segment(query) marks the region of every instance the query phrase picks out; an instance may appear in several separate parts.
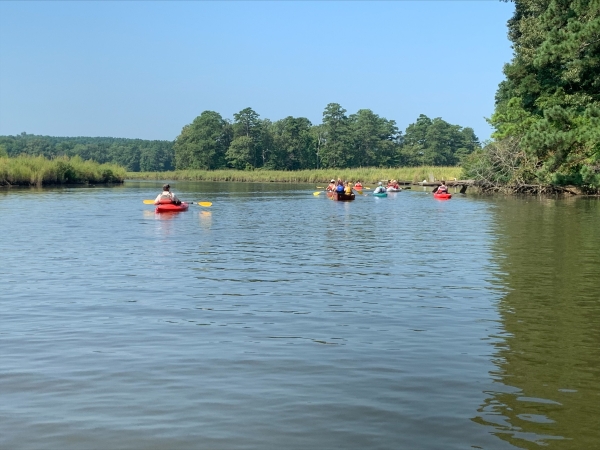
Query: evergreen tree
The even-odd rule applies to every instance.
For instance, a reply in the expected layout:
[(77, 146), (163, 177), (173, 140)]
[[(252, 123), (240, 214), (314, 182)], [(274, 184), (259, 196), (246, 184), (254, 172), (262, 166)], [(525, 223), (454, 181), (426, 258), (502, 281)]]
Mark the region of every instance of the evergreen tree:
[(503, 69), (507, 79), (501, 83), (496, 94), (496, 109), (489, 122), (497, 129), (493, 136), (500, 140), (512, 138), (519, 140), (519, 147), (527, 153), (529, 182), (542, 183), (571, 183), (600, 187), (600, 2), (596, 0), (515, 0), (515, 14), (508, 23), (509, 37), (513, 43), (514, 57)]

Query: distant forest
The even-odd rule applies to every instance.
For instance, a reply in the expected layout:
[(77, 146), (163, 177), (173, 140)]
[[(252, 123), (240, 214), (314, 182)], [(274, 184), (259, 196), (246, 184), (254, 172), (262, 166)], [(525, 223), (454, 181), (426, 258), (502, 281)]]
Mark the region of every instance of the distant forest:
[(422, 114), (401, 133), (394, 122), (379, 116), (366, 108), (349, 115), (338, 103), (330, 103), (324, 110), (322, 124), (314, 125), (306, 118), (290, 116), (274, 122), (262, 118), (250, 107), (235, 114), (232, 121), (213, 111), (204, 111), (189, 124), (184, 126), (180, 135), (173, 141), (152, 141), (139, 139), (41, 136), (24, 133), (16, 136), (0, 136), (0, 156), (41, 155), (50, 158), (61, 155), (76, 156), (101, 163), (116, 163), (133, 172), (193, 169), (228, 169), (252, 170), (256, 169), (297, 170), (325, 168), (393, 167), (429, 165), (447, 166), (458, 165), (466, 157), (482, 146), (471, 128), (451, 124), (439, 118), (432, 119)]
[(129, 171), (164, 171), (174, 169), (173, 141), (152, 141), (148, 140), (102, 137), (51, 137), (22, 133), (16, 136), (0, 136), (0, 156), (6, 154), (10, 157), (15, 157), (21, 155), (43, 156), (49, 158), (65, 155), (70, 157), (79, 156), (85, 160), (93, 160), (99, 163), (113, 163), (124, 167)]

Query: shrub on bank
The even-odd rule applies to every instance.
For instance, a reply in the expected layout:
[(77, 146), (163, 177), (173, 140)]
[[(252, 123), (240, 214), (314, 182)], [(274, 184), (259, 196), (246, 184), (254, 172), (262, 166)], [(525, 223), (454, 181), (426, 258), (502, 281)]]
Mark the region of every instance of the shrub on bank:
[(0, 157), (0, 185), (34, 185), (38, 186), (55, 184), (110, 183), (122, 183), (125, 177), (126, 170), (122, 167), (112, 164), (100, 164), (94, 161), (84, 161), (78, 156), (72, 158), (60, 157), (49, 159), (39, 156), (35, 157), (22, 155), (14, 158)]
[(389, 180), (393, 179), (413, 182), (426, 180), (441, 179), (451, 180), (455, 178), (460, 178), (462, 168), (453, 166), (449, 167), (435, 166), (423, 166), (419, 167), (383, 168), (324, 169), (292, 171), (256, 170), (251, 171), (229, 170), (184, 170), (164, 172), (128, 172), (125, 176), (129, 179), (156, 180), (214, 181), (251, 182), (290, 182), (325, 183), (335, 177), (354, 182), (359, 180), (365, 183), (375, 183), (382, 180)]

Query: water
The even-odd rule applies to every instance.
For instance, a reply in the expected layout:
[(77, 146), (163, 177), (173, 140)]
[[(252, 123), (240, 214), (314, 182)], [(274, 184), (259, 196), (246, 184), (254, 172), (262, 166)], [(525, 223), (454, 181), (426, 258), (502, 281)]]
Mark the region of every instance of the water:
[(569, 449), (594, 448), (600, 446), (600, 277), (600, 202), (594, 199), (554, 200), (489, 198), (457, 195), (450, 201), (436, 201), (423, 191), (405, 191), (386, 198), (360, 197), (353, 203), (337, 203), (313, 194), (313, 185), (176, 183), (173, 190), (183, 199), (214, 202), (210, 209), (193, 205), (186, 214), (156, 215), (142, 200), (156, 197), (160, 183), (130, 181), (121, 187), (0, 190), (0, 256), (0, 448), (21, 449), (282, 449), (397, 449), (532, 448)]

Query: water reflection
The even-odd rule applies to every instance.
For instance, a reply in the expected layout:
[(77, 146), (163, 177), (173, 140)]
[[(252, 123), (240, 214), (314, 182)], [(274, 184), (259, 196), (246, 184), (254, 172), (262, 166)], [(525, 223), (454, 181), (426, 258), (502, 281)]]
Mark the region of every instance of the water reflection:
[(199, 221), (200, 226), (205, 230), (210, 230), (212, 223), (212, 212), (203, 210), (198, 213)]
[(498, 305), (506, 334), (496, 346), (495, 361), (497, 369), (492, 375), (503, 387), (492, 393), (479, 410), (482, 415), (475, 421), (495, 426), (498, 437), (520, 448), (536, 448), (540, 445), (558, 449), (596, 449), (600, 440), (600, 369), (598, 365), (600, 342), (600, 278), (597, 273), (600, 262), (600, 210), (596, 200), (582, 199), (568, 201), (549, 199), (512, 200), (498, 201), (495, 217), (497, 238), (495, 245), (497, 259), (501, 273), (500, 282), (506, 293)]

